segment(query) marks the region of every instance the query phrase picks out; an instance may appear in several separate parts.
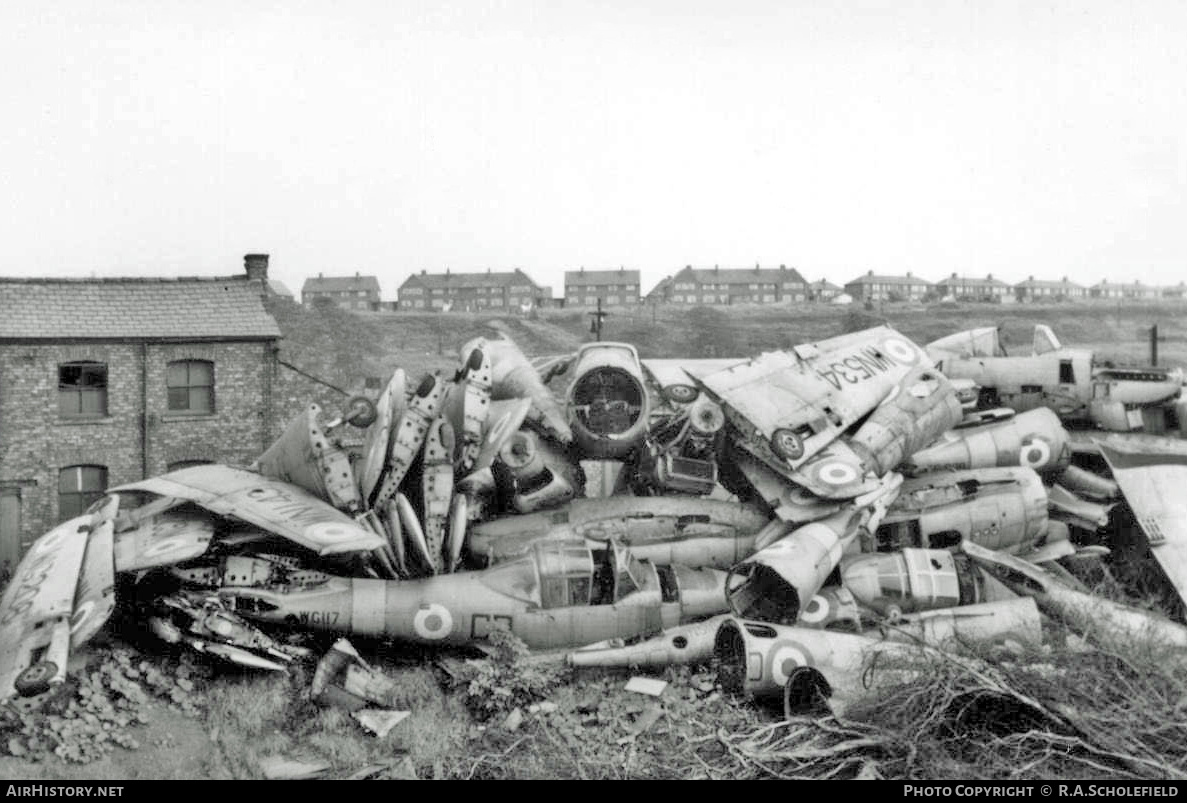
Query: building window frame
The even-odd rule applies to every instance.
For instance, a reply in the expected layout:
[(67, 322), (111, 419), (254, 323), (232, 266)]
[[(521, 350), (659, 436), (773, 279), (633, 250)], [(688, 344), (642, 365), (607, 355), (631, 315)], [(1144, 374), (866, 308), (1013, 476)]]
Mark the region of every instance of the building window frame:
[(105, 494), (108, 484), (108, 470), (106, 466), (95, 464), (78, 464), (62, 467), (58, 473), (58, 501), (59, 519), (65, 521), (82, 515), (91, 505)]
[(71, 419), (105, 418), (108, 414), (108, 368), (107, 363), (83, 360), (58, 364), (58, 411), (60, 417)]
[(214, 362), (209, 360), (193, 359), (169, 361), (166, 370), (167, 411), (169, 415), (212, 416), (216, 411), (215, 385), (216, 379)]

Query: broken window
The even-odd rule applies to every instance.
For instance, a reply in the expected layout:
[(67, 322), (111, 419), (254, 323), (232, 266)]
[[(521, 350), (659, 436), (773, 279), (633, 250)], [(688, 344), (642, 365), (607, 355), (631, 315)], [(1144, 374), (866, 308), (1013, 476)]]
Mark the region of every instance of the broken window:
[(196, 413), (213, 413), (214, 391), (213, 362), (200, 360), (185, 360), (169, 362), (167, 373), (168, 409), (171, 412)]
[(59, 377), (59, 414), (68, 417), (103, 417), (107, 415), (107, 364), (95, 362), (75, 362), (60, 365), (58, 369)]
[(105, 466), (89, 465), (76, 465), (63, 468), (59, 473), (59, 518), (65, 520), (82, 515), (90, 505), (104, 494), (107, 486), (107, 470)]

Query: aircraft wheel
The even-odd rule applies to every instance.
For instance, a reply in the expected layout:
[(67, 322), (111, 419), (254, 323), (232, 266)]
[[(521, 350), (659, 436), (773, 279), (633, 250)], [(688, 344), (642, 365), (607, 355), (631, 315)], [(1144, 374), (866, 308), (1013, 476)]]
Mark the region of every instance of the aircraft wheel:
[(771, 447), (776, 455), (786, 460), (792, 461), (800, 459), (804, 453), (802, 440), (796, 433), (788, 429), (777, 429), (771, 439)]
[(14, 685), (19, 694), (23, 696), (32, 696), (42, 693), (50, 688), (50, 682), (57, 673), (58, 669), (54, 662), (42, 661), (28, 667), (17, 676)]
[(356, 428), (364, 429), (370, 426), (377, 418), (377, 412), (375, 404), (368, 398), (359, 396), (349, 398), (347, 405), (348, 411), (345, 417), (346, 421)]

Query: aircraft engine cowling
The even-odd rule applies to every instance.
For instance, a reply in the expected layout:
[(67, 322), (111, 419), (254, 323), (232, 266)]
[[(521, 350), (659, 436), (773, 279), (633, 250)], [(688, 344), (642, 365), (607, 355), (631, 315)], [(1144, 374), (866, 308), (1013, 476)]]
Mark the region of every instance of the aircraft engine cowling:
[(975, 469), (999, 466), (1024, 466), (1041, 473), (1059, 471), (1068, 466), (1071, 457), (1068, 434), (1056, 414), (1048, 408), (1036, 408), (999, 422), (955, 430), (933, 445), (915, 452), (908, 461), (908, 469), (916, 471)]
[(930, 443), (960, 422), (963, 414), (961, 404), (950, 382), (940, 373), (929, 367), (921, 367), (908, 374), (873, 412), (852, 437), (850, 444), (867, 468), (880, 476), (893, 469), (914, 452)]
[(584, 456), (595, 459), (622, 458), (637, 448), (646, 436), (649, 411), (649, 400), (641, 366), (635, 348), (629, 344), (598, 342), (584, 345), (577, 353), (573, 370), (574, 379), (566, 394), (567, 419)]

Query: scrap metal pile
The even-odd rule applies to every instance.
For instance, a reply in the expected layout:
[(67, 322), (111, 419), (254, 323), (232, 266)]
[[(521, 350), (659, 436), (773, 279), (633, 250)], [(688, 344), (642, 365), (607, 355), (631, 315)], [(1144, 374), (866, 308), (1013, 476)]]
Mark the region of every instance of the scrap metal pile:
[[(574, 666), (662, 666), (715, 659), (725, 689), (760, 696), (828, 697), (841, 705), (875, 655), (942, 650), (992, 639), (1034, 644), (1042, 638), (1040, 612), (1086, 617), (1115, 634), (1156, 631), (1163, 642), (1187, 646), (1187, 627), (1087, 594), (1063, 563), (1107, 553), (1101, 534), (1115, 505), (1129, 503), (1173, 583), (1183, 588), (1187, 459), (1169, 436), (1130, 450), (1071, 438), (1060, 419), (1124, 430), (1167, 431), (1183, 412), (1181, 375), (1160, 369), (1115, 369), (1060, 345), (1046, 327), (1037, 327), (1034, 355), (1004, 357), (992, 329), (961, 333), (921, 348), (890, 328), (880, 327), (745, 360), (642, 360), (627, 343), (588, 343), (574, 355), (530, 360), (508, 339), (476, 339), (462, 346), (456, 376), (427, 376), (415, 385), (398, 369), (377, 402), (357, 398), (333, 421), (311, 404), (251, 467), (195, 466), (115, 488), (82, 516), (63, 523), (32, 544), (0, 603), (0, 699), (39, 695), (64, 679), (69, 652), (94, 635), (118, 608), (161, 638), (240, 664), (279, 671), (305, 655), (286, 635), (304, 630), (390, 639), (398, 645), (466, 645), (507, 627), (535, 651), (566, 650)], [(365, 428), (360, 449), (347, 442)]]

